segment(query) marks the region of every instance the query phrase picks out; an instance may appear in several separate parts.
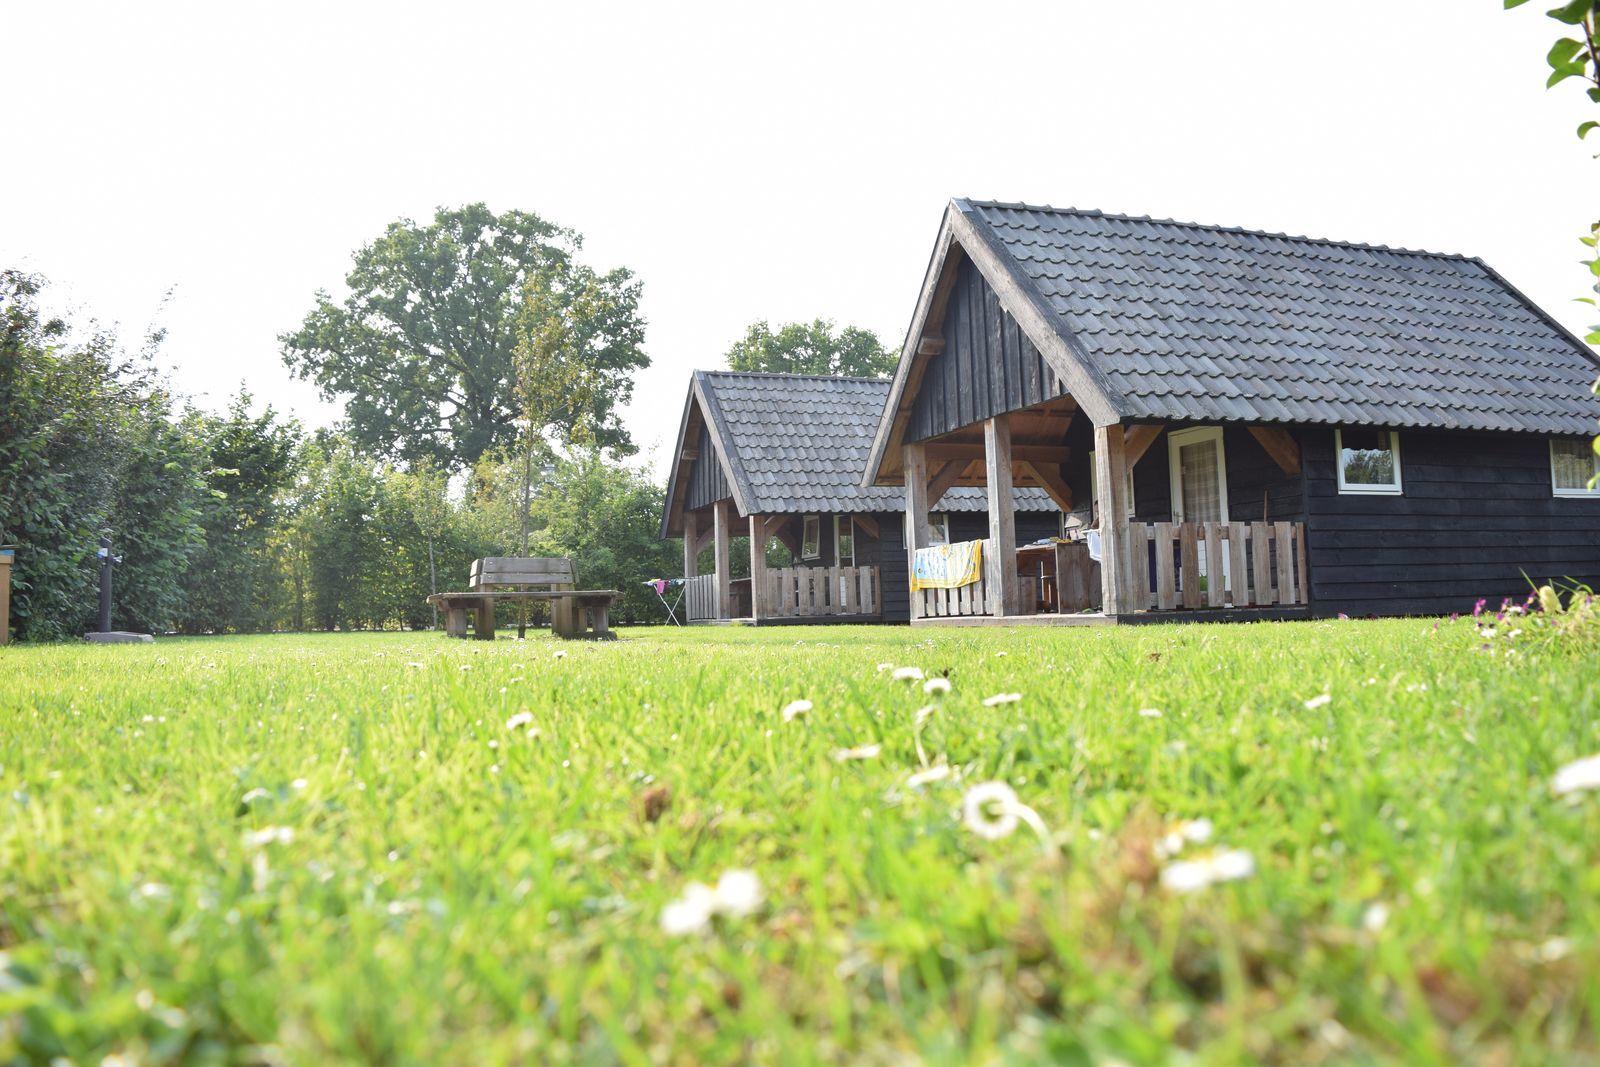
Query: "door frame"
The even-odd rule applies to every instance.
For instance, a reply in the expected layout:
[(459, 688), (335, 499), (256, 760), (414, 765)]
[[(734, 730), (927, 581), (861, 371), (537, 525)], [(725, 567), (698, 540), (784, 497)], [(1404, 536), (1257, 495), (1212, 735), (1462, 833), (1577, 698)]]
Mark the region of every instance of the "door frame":
[(1219, 521), (1229, 522), (1228, 503), (1228, 493), (1223, 428), (1219, 426), (1202, 426), (1168, 432), (1169, 463), (1169, 484), (1173, 522), (1189, 521), (1183, 507), (1180, 454), (1181, 447), (1187, 444), (1196, 444), (1209, 439), (1216, 442), (1217, 481), (1220, 498)]

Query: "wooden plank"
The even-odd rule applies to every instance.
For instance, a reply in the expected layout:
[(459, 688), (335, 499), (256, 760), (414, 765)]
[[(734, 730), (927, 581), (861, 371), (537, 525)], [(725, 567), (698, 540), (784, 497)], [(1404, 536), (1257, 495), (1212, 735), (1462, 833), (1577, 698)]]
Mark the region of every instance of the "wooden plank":
[(683, 577), (688, 578), (693, 577), (697, 574), (698, 546), (698, 533), (699, 515), (694, 512), (685, 512), (684, 517), (683, 558)]
[(1191, 609), (1200, 607), (1202, 603), (1199, 557), (1199, 532), (1197, 523), (1185, 522), (1179, 525), (1179, 540), (1181, 563), (1181, 581), (1184, 607)]
[(1149, 448), (1159, 437), (1164, 428), (1164, 425), (1138, 425), (1127, 427), (1124, 431), (1124, 463), (1126, 467), (1134, 467)]
[(861, 527), (872, 539), (878, 539), (881, 535), (879, 522), (875, 516), (867, 514), (858, 514), (853, 516), (854, 525)]
[(732, 502), (725, 499), (717, 502), (713, 508), (714, 536), (717, 619), (727, 619), (731, 617), (732, 609), (730, 557), (732, 514)]
[[(977, 440), (967, 441), (931, 441), (919, 447), (924, 447), (926, 461), (930, 464), (948, 462), (968, 462), (985, 460), (986, 454), (985, 442)], [(1023, 462), (1059, 464), (1067, 462), (1070, 457), (1070, 449), (1063, 445), (1049, 444), (1013, 444), (1012, 457), (1014, 461)]]
[(863, 601), (863, 614), (874, 615), (882, 614), (882, 605), (880, 581), (880, 571), (878, 567), (867, 568), (867, 575), (862, 587)]
[(995, 547), (987, 562), (991, 588), (991, 614), (1002, 617), (1019, 614), (1018, 591), (1014, 577), (1016, 570), (1015, 502), (1013, 491), (1011, 430), (1008, 418), (1002, 415), (986, 420), (984, 427), (989, 527), (989, 539)]
[(841, 596), (841, 585), (842, 569), (837, 565), (832, 565), (828, 571), (828, 613), (836, 615), (844, 613)]
[(1270, 606), (1273, 602), (1269, 539), (1269, 525), (1264, 522), (1251, 522), (1250, 527), (1250, 536), (1253, 561), (1254, 605), (1259, 606)]
[[(907, 551), (908, 577), (914, 584), (914, 559), (917, 550), (928, 546), (929, 542), (925, 446), (918, 442), (902, 445), (901, 454), (906, 494), (906, 506), (904, 522)], [(920, 615), (926, 602), (924, 597), (914, 595), (911, 599), (911, 615), (913, 619)]]
[(1296, 554), (1298, 563), (1297, 604), (1308, 605), (1310, 600), (1309, 585), (1309, 577), (1307, 567), (1306, 528), (1304, 523), (1295, 523), (1295, 530)]
[(1278, 466), (1288, 475), (1297, 476), (1301, 473), (1301, 454), (1298, 441), (1287, 431), (1279, 427), (1252, 425), (1246, 428)]
[(1147, 610), (1151, 607), (1153, 594), (1150, 577), (1149, 546), (1152, 528), (1146, 523), (1130, 523), (1128, 527), (1131, 587), (1130, 591), (1131, 605), (1134, 610)]
[(1277, 602), (1281, 604), (1292, 604), (1297, 603), (1294, 590), (1292, 523), (1285, 521), (1275, 523), (1274, 534), (1276, 545), (1278, 588)]
[(1230, 593), (1233, 606), (1239, 608), (1251, 606), (1247, 539), (1243, 522), (1230, 522), (1226, 525), (1231, 573), (1229, 577)]
[(1203, 524), (1205, 551), (1205, 568), (1207, 581), (1206, 602), (1209, 607), (1221, 607), (1225, 601), (1225, 580), (1226, 566), (1222, 538), (1223, 524), (1216, 522), (1208, 522)]
[[(1156, 565), (1156, 606), (1161, 610), (1173, 610), (1177, 605), (1176, 582), (1173, 548), (1174, 538), (1173, 523), (1157, 521), (1154, 525), (1154, 534)], [(1102, 550), (1102, 572), (1109, 568), (1109, 560)]]
[(1057, 473), (1051, 473), (1059, 470), (1059, 465), (1019, 461), (1016, 467), (1034, 481), (1038, 487), (1043, 488), (1063, 514), (1072, 512), (1073, 495), (1070, 484)]
[(936, 473), (930, 479), (927, 491), (926, 504), (931, 509), (935, 507), (948, 490), (961, 478), (966, 463), (958, 460), (943, 462)]
[(1132, 608), (1128, 592), (1131, 581), (1126, 531), (1128, 526), (1123, 431), (1118, 423), (1095, 425), (1094, 435), (1096, 446), (1095, 458), (1097, 483), (1100, 488), (1100, 509), (1099, 524), (1102, 546), (1102, 611), (1111, 616), (1128, 613)]

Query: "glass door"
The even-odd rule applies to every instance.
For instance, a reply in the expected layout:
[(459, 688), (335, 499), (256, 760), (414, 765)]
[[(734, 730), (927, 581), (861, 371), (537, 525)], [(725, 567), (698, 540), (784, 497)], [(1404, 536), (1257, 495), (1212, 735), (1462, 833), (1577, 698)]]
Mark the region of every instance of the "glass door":
[[(1200, 427), (1169, 433), (1169, 479), (1171, 486), (1173, 522), (1228, 523), (1226, 471), (1222, 431), (1220, 427)], [(1203, 535), (1198, 551), (1201, 573), (1209, 575), (1215, 573), (1206, 557), (1206, 548)], [(1225, 550), (1219, 563), (1223, 582), (1228, 582), (1229, 554)]]

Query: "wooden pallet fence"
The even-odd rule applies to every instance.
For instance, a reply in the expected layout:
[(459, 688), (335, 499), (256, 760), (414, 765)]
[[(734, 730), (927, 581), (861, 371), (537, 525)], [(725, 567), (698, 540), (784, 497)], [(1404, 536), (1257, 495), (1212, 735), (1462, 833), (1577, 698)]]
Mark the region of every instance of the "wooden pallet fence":
[(1135, 610), (1153, 610), (1301, 606), (1309, 603), (1304, 523), (1281, 522), (1177, 523), (1129, 524), (1130, 554), (1133, 561), (1133, 597)]
[(984, 566), (980, 568), (980, 577), (976, 583), (951, 589), (921, 589), (912, 594), (916, 601), (917, 617), (927, 618), (940, 617), (987, 616), (991, 614), (987, 579), (988, 561), (992, 546), (992, 540), (982, 539)]
[(855, 616), (875, 616), (881, 614), (881, 593), (878, 568), (869, 566), (772, 568), (768, 570), (764, 613), (766, 617), (779, 618), (850, 615)]
[(716, 578), (714, 574), (691, 577), (684, 583), (685, 594), (684, 601), (687, 613), (686, 618), (690, 621), (715, 621), (718, 617)]

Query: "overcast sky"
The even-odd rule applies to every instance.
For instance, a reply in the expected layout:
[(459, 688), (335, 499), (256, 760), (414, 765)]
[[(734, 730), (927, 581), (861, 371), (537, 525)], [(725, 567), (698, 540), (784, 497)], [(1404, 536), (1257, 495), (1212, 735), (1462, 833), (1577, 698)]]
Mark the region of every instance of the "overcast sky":
[(1595, 112), (1573, 83), (1546, 93), (1543, 57), (1559, 28), (1532, 5), (1507, 14), (1498, 0), (973, 4), (438, 4), (0, 3), (8, 91), (6, 166), (0, 180), (0, 266), (24, 266), (52, 279), (54, 306), (117, 324), (132, 347), (153, 321), (170, 330), (162, 355), (181, 388), (215, 408), (239, 385), (315, 424), (339, 415), (284, 368), (275, 338), (298, 324), (319, 286), (341, 292), (351, 253), (394, 220), (472, 201), (533, 211), (583, 233), (593, 266), (629, 266), (643, 281), (651, 368), (641, 376), (627, 422), (650, 459), (670, 449), (691, 368), (712, 367), (750, 321), (827, 318), (872, 329), (898, 348), (945, 203), (951, 196), (1020, 200), (1480, 255), (1570, 327), (1585, 325), (1578, 237), (1595, 212), (1600, 166), (1572, 131)]

